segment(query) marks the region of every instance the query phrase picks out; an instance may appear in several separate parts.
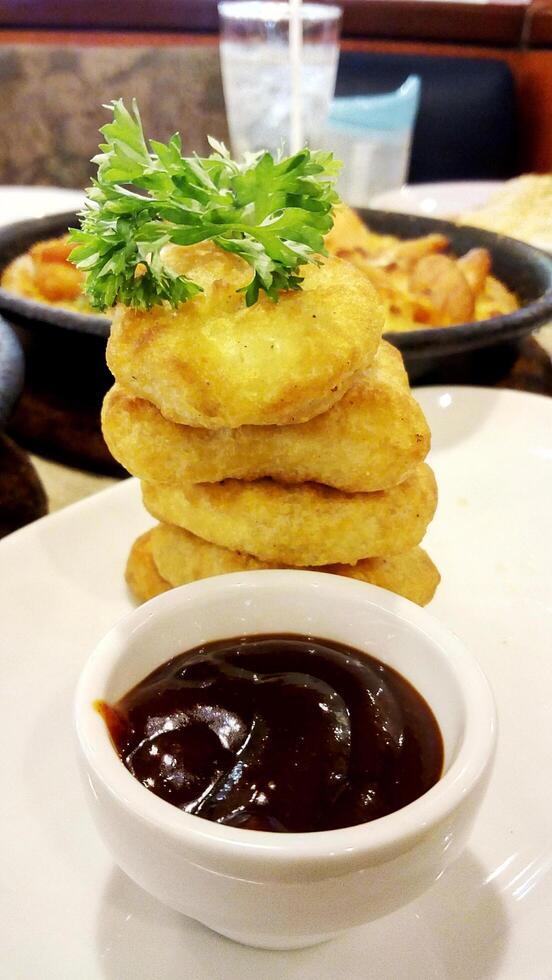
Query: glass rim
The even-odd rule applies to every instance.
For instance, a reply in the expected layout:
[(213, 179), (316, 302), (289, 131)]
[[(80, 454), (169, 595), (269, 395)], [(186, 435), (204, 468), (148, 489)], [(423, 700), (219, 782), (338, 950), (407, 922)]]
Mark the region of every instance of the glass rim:
[[(279, 2), (279, 0), (223, 0), (217, 5), (219, 15), (229, 20), (244, 20), (264, 22), (285, 22), (289, 20), (290, 6), (289, 2)], [(330, 22), (337, 21), (343, 14), (342, 8), (336, 5), (306, 2), (301, 4), (301, 21), (321, 21)]]

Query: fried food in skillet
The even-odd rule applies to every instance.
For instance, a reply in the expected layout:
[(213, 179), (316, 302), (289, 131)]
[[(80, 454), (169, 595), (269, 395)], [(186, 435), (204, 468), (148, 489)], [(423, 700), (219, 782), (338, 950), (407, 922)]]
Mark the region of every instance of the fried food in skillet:
[(68, 257), (73, 247), (64, 236), (59, 238), (38, 242), (31, 247), (28, 252), (12, 261), (3, 272), (0, 283), (3, 288), (15, 294), (30, 299), (79, 312), (93, 312), (83, 292), (84, 274), (68, 261)]
[(381, 490), (398, 483), (424, 459), (429, 449), (430, 433), (422, 412), (410, 391), (399, 351), (383, 341), (371, 365), (332, 408), (308, 422), (287, 426), (245, 426), (235, 429), (207, 430), (168, 422), (151, 403), (133, 396), (117, 385), (106, 396), (102, 413), (102, 431), (112, 454), (134, 475), (147, 481), (172, 484), (214, 482), (229, 478), (252, 480), (267, 476), (284, 483), (319, 482), (350, 492)]
[(354, 563), (361, 558), (399, 554), (419, 544), (434, 513), (437, 497), (435, 479), (430, 467), (423, 463), (400, 484), (385, 491), (349, 494), (315, 483), (284, 486), (267, 479), (251, 482), (228, 480), (221, 483), (173, 486), (151, 483), (142, 483), (144, 503), (148, 511), (160, 521), (181, 526), (206, 540), (235, 551), (245, 552), (267, 561), (296, 566)]
[(327, 251), (350, 262), (363, 272), (374, 286), (386, 310), (386, 330), (399, 332), (432, 327), (445, 327), (473, 321), (481, 321), (512, 312), (520, 307), (516, 297), (491, 274), (491, 257), (487, 249), (475, 248), (459, 258), (449, 253), (449, 241), (445, 235), (435, 233), (412, 239), (403, 239), (370, 231), (351, 209), (341, 206), (336, 209), (334, 226), (326, 238)]
[(329, 254), (338, 255), (342, 249), (364, 249), (369, 252), (373, 246), (375, 235), (369, 229), (353, 208), (341, 203), (333, 208), (334, 225), (325, 237), (325, 244)]
[(275, 305), (263, 295), (255, 305), (247, 308), (238, 289), (250, 279), (250, 269), (242, 259), (209, 243), (187, 247), (168, 246), (165, 258), (174, 270), (186, 274), (202, 285), (205, 291), (175, 310), (159, 306), (147, 312), (118, 306), (115, 311), (107, 351), (108, 364), (117, 381), (136, 396), (154, 403), (167, 420), (212, 429), (245, 425), (291, 424), (308, 420), (333, 406), (374, 358), (383, 326), (383, 315), (374, 290), (363, 275), (335, 257), (302, 267), (303, 290), (285, 292)]
[(325, 571), (349, 577), (375, 585), (402, 596), (422, 606), (427, 605), (433, 597), (440, 581), (440, 574), (426, 551), (420, 547), (415, 547), (401, 554), (362, 560), (355, 565), (336, 564), (326, 566)]

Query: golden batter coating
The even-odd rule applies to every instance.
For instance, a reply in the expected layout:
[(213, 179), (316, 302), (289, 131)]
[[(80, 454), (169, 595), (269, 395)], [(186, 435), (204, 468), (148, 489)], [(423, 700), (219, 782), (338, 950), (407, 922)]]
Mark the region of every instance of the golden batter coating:
[(159, 520), (180, 526), (205, 539), (228, 549), (248, 553), (266, 561), (295, 566), (318, 566), (333, 563), (352, 564), (363, 558), (399, 554), (420, 543), (435, 510), (438, 493), (433, 472), (426, 464), (421, 464), (402, 483), (385, 491), (349, 494), (315, 483), (283, 486), (267, 478), (252, 482), (228, 480), (221, 483), (185, 484), (178, 486), (150, 483), (142, 483), (144, 503), (148, 511)]
[(125, 573), (125, 579), (132, 593), (139, 602), (144, 602), (171, 588), (170, 584), (161, 577), (154, 562), (151, 550), (151, 532), (150, 530), (134, 541), (127, 562)]
[(268, 476), (282, 483), (318, 482), (349, 492), (368, 492), (387, 488), (398, 483), (424, 459), (429, 449), (430, 433), (422, 411), (410, 391), (400, 352), (383, 341), (371, 366), (332, 408), (308, 422), (289, 426), (245, 426), (234, 429), (204, 430), (167, 421), (151, 403), (133, 396), (117, 385), (106, 395), (102, 412), (102, 431), (111, 453), (132, 474), (147, 481), (172, 484), (222, 481), (229, 478), (252, 480)]
[(164, 257), (168, 263), (203, 286), (205, 292), (174, 310), (162, 305), (148, 312), (116, 307), (107, 352), (108, 364), (117, 381), (135, 395), (155, 404), (167, 420), (212, 429), (245, 425), (290, 424), (309, 420), (334, 405), (375, 356), (383, 325), (383, 315), (374, 289), (363, 274), (340, 259), (332, 258), (302, 267), (303, 290), (283, 293), (276, 305), (262, 295), (257, 303), (247, 309), (243, 296), (235, 290), (249, 280), (252, 271), (243, 260), (208, 243), (184, 248), (168, 246)]
[[(230, 572), (276, 567), (260, 561), (251, 556), (229, 551), (204, 541), (184, 530), (171, 525), (160, 524), (138, 540), (132, 548), (128, 563), (134, 582), (146, 582), (148, 588), (135, 591), (136, 597), (142, 601), (161, 591), (214, 575)], [(437, 569), (425, 551), (418, 547), (400, 555), (387, 558), (364, 559), (353, 566), (343, 565), (322, 566), (316, 570), (348, 576), (376, 585), (401, 595), (420, 605), (426, 605), (432, 598), (440, 579)]]
[(433, 597), (441, 578), (438, 570), (425, 550), (419, 547), (415, 547), (399, 555), (361, 560), (355, 565), (338, 564), (325, 566), (324, 571), (349, 577), (375, 585), (402, 596), (421, 606), (427, 605)]
[(230, 550), (211, 543), (175, 525), (160, 523), (153, 528), (150, 535), (150, 547), (153, 560), (160, 575), (174, 587), (200, 579), (222, 574), (279, 567), (274, 563), (264, 562), (251, 555)]

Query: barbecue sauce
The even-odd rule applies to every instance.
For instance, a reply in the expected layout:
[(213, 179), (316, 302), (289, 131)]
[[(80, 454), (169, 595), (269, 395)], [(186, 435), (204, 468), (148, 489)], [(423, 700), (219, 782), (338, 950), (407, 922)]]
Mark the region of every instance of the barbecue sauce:
[(369, 655), (333, 641), (293, 635), (264, 635), (211, 642), (174, 658), (151, 673), (113, 706), (97, 703), (122, 762), (145, 787), (182, 810), (219, 823), (247, 829), (282, 832), (321, 831), (360, 824), (396, 811), (421, 796), (441, 777), (444, 743), (429, 705), (399, 673)]

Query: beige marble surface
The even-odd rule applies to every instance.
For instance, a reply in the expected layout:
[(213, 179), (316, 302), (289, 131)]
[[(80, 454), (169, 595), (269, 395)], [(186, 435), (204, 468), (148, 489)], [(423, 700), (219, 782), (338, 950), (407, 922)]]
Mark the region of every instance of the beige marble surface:
[(69, 467), (32, 455), (31, 460), (42, 482), (48, 497), (50, 513), (60, 509), (115, 484), (120, 481), (112, 477), (101, 476)]
[(218, 51), (217, 46), (185, 45), (165, 47), (129, 47), (112, 45), (92, 47), (14, 44), (0, 47), (0, 132), (7, 135), (0, 143), (0, 184), (40, 184), (79, 188), (87, 186), (94, 170), (89, 161), (98, 148), (98, 129), (110, 120), (110, 113), (101, 107), (115, 98), (124, 98), (127, 105), (137, 98), (146, 132), (163, 141), (178, 129), (186, 152), (207, 150), (206, 134), (210, 134), (222, 140), (228, 139)]

